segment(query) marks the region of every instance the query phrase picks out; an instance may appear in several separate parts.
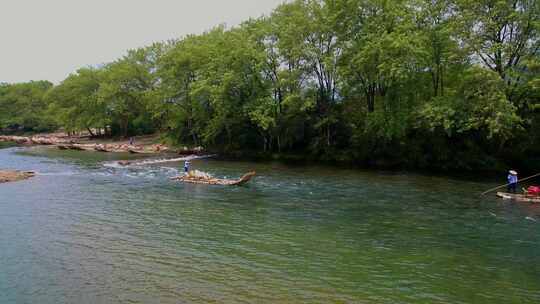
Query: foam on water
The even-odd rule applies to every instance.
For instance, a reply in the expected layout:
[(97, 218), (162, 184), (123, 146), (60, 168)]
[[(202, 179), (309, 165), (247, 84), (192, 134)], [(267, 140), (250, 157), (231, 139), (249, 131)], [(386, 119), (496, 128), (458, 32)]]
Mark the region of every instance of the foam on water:
[(77, 172), (71, 171), (67, 172), (36, 172), (36, 175), (43, 176), (73, 176), (77, 174)]

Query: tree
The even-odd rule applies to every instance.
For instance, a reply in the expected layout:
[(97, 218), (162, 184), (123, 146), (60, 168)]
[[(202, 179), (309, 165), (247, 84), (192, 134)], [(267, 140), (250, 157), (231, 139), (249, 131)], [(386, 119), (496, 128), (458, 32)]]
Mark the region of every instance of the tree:
[(508, 100), (521, 107), (520, 103), (525, 96), (519, 93), (521, 85), (527, 85), (523, 80), (524, 73), (527, 69), (527, 62), (538, 61), (540, 44), (539, 34), (540, 28), (540, 2), (533, 0), (456, 0), (457, 5), (460, 37), (474, 55), (476, 60), (487, 68), (497, 73), (504, 82), (506, 88), (505, 92)]
[(54, 128), (54, 123), (46, 113), (47, 103), (44, 97), (46, 92), (52, 87), (52, 83), (45, 81), (31, 81), (31, 82), (15, 84), (0, 84), (0, 107), (2, 110), (0, 113), (0, 129), (5, 128), (20, 129), (28, 131), (46, 131)]
[(148, 99), (152, 97), (152, 92), (156, 87), (158, 80), (156, 74), (156, 68), (157, 60), (155, 52), (159, 52), (159, 46), (154, 45), (153, 47), (133, 50), (129, 51), (127, 55), (120, 59), (106, 66), (103, 71), (103, 78), (98, 91), (98, 97), (107, 107), (107, 112), (111, 118), (112, 127), (114, 132), (126, 137), (131, 134), (150, 133), (156, 129), (150, 113), (147, 109)]
[(103, 74), (101, 70), (93, 68), (82, 68), (67, 78), (60, 84), (51, 89), (47, 94), (46, 98), (49, 102), (49, 111), (50, 115), (55, 117), (58, 123), (63, 126), (67, 132), (77, 132), (83, 130), (87, 130), (91, 135), (95, 135), (93, 129), (101, 130), (102, 129), (107, 130), (107, 127), (111, 122), (108, 116), (106, 104), (99, 98), (98, 93), (101, 83)]
[(500, 144), (512, 138), (514, 130), (518, 128), (521, 121), (516, 112), (517, 108), (508, 102), (504, 90), (503, 82), (496, 73), (479, 67), (473, 67), (465, 72), (461, 85), (455, 95), (447, 98), (439, 98), (436, 103), (426, 105), (422, 112), (422, 118), (431, 130), (442, 128), (449, 137), (463, 137), (463, 134), (470, 134), (479, 133), (484, 140), (496, 139)]

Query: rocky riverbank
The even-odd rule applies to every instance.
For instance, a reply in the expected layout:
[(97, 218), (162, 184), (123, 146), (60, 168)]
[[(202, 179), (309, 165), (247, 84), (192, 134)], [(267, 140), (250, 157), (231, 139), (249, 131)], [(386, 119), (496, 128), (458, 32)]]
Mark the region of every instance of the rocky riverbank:
[(29, 145), (53, 145), (73, 143), (76, 142), (71, 138), (67, 137), (63, 137), (52, 135), (38, 135), (29, 137), (23, 136), (8, 136), (0, 135), (0, 142), (13, 142), (18, 144)]
[(24, 171), (16, 171), (0, 170), (0, 183), (14, 182), (17, 181), (25, 180), (35, 176), (35, 173), (30, 171), (22, 172)]
[(88, 151), (92, 151), (114, 153), (126, 153), (126, 152), (138, 154), (154, 154), (159, 153), (166, 152), (170, 150), (167, 146), (159, 144), (149, 145), (148, 146), (142, 145), (116, 144), (110, 144), (96, 143), (84, 144), (71, 143), (67, 144), (58, 144), (57, 147), (62, 150), (71, 150)]
[(157, 136), (146, 136), (134, 137), (132, 141), (108, 139), (96, 139), (86, 136), (68, 136), (62, 133), (38, 135), (28, 137), (22, 136), (4, 136), (0, 135), (0, 142), (12, 142), (23, 145), (44, 145), (55, 146), (60, 149), (65, 150), (94, 151), (98, 152), (115, 153), (155, 154), (167, 152), (175, 153), (184, 155), (191, 154), (200, 154), (205, 150), (201, 147), (193, 148), (184, 147), (180, 148), (172, 148), (162, 144), (156, 143)]

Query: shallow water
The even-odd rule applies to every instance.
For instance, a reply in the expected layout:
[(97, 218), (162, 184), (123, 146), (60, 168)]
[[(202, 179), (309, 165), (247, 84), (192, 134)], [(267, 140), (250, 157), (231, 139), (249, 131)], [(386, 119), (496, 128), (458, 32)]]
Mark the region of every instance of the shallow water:
[(476, 194), (494, 185), (490, 182), (466, 181), (405, 173), (370, 172), (316, 167), (290, 167), (273, 163), (225, 162), (206, 159), (191, 161), (196, 168), (221, 177), (238, 177), (248, 170), (256, 170), (259, 176), (246, 187), (229, 187), (176, 184), (167, 179), (177, 173), (181, 163), (144, 164), (121, 168), (113, 165), (115, 160), (134, 156), (62, 151), (38, 147), (0, 149), (0, 168), (39, 171), (38, 177), (27, 181), (0, 185), (0, 303), (540, 303), (540, 206), (501, 201), (491, 196), (483, 198)]

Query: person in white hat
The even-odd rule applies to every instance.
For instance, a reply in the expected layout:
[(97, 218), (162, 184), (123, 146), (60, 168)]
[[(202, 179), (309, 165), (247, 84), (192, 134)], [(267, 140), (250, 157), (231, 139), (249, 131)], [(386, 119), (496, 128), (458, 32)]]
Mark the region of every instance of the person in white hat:
[(190, 169), (191, 162), (188, 160), (187, 159), (184, 163), (184, 172), (186, 176), (189, 173)]
[(508, 192), (515, 193), (516, 193), (518, 181), (518, 174), (515, 170), (511, 170), (509, 171), (508, 180)]

